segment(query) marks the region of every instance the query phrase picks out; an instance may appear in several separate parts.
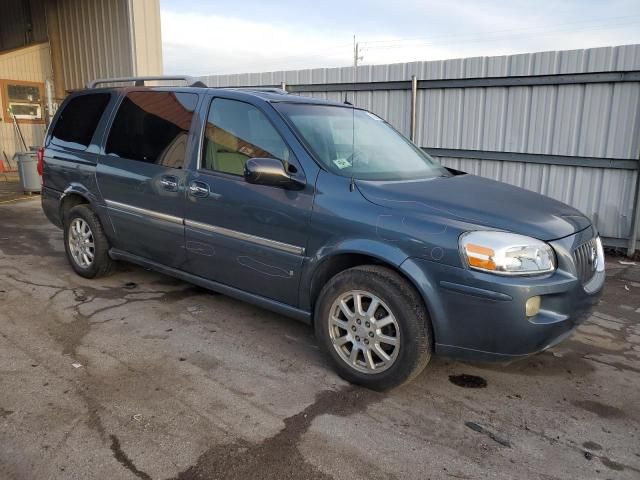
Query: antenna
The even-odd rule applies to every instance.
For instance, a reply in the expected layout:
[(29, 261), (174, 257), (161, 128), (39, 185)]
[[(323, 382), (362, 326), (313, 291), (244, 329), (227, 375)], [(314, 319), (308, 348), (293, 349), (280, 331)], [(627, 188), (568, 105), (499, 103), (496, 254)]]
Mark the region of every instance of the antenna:
[[(351, 105), (352, 111), (352, 153), (350, 158), (351, 160), (351, 175), (349, 188), (352, 193), (355, 188), (355, 184), (354, 171), (356, 158), (355, 149), (355, 108), (347, 99), (347, 94), (345, 91), (345, 99), (344, 104)], [(354, 58), (353, 73), (354, 95), (354, 104), (355, 102), (355, 86), (357, 82), (357, 74), (358, 62), (364, 58), (359, 55), (359, 44), (354, 33), (353, 39), (353, 46)]]

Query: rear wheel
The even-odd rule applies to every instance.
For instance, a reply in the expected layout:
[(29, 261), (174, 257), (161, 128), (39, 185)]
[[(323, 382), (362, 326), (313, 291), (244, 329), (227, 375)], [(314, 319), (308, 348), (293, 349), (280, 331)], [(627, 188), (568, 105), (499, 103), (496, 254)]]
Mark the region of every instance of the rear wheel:
[(98, 218), (88, 205), (83, 204), (73, 207), (65, 216), (64, 241), (68, 261), (76, 273), (86, 278), (94, 278), (106, 275), (112, 270), (114, 261), (108, 256), (109, 244)]
[(323, 345), (339, 374), (348, 381), (374, 389), (383, 390), (399, 385), (410, 380), (423, 370), (431, 357), (431, 328), (426, 310), (420, 296), (410, 284), (394, 271), (381, 266), (362, 266), (343, 271), (330, 280), (320, 294), (316, 307), (314, 323), (316, 335)]

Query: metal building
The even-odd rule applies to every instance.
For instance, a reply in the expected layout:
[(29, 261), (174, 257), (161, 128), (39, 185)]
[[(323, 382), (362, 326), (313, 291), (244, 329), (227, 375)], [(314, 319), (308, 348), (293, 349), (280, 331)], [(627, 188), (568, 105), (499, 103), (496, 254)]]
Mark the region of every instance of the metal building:
[(447, 166), (520, 186), (552, 197), (574, 206), (592, 218), (608, 245), (635, 248), (638, 231), (638, 162), (640, 151), (640, 45), (611, 47), (383, 65), (318, 69), (210, 76), (201, 79), (210, 86), (285, 86), (289, 92), (340, 101), (347, 97), (350, 102), (377, 113)]
[(80, 88), (90, 80), (101, 77), (163, 74), (159, 0), (0, 0), (0, 160), (11, 161), (16, 151), (23, 150), (9, 108), (13, 111), (27, 146), (40, 145), (43, 139), (46, 121), (69, 90)]

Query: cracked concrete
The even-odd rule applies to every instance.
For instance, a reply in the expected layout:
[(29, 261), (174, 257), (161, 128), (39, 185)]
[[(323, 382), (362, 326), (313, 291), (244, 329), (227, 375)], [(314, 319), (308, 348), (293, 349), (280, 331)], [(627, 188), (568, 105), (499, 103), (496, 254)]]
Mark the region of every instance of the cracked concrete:
[(268, 479), (444, 479), (448, 478), (637, 479), (640, 475), (640, 266), (608, 262), (607, 290), (600, 306), (572, 338), (552, 350), (509, 366), (468, 364), (436, 358), (412, 384), (383, 395), (347, 385), (330, 370), (308, 327), (271, 313), (134, 266), (122, 264), (114, 275), (93, 282), (74, 275), (64, 257), (61, 232), (46, 222), (36, 199), (0, 205), (0, 478), (4, 480), (40, 478), (179, 479), (251, 478)]

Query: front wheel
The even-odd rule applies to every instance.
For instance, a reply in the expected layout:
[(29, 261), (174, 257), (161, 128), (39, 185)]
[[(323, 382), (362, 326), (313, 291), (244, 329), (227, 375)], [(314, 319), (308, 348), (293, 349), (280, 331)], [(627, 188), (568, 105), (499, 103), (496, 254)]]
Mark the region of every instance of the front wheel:
[(384, 390), (409, 381), (421, 372), (429, 361), (432, 350), (431, 327), (425, 307), (420, 296), (410, 284), (397, 273), (387, 268), (378, 266), (361, 266), (346, 270), (336, 275), (325, 285), (317, 301), (314, 320), (316, 336), (323, 345), (340, 376), (353, 383), (377, 390)]

